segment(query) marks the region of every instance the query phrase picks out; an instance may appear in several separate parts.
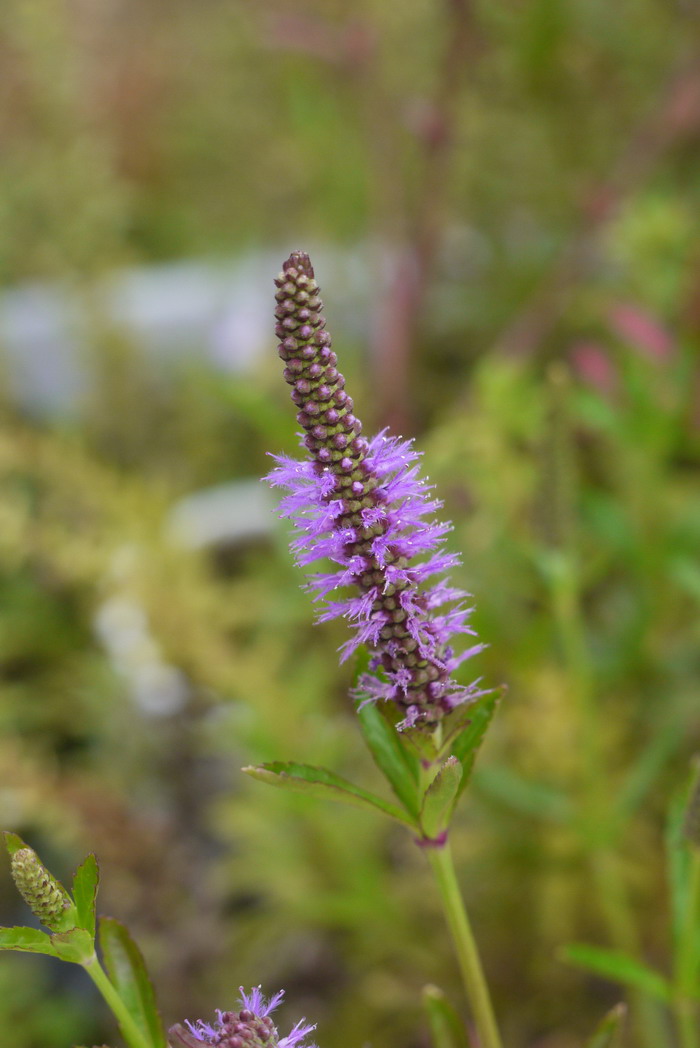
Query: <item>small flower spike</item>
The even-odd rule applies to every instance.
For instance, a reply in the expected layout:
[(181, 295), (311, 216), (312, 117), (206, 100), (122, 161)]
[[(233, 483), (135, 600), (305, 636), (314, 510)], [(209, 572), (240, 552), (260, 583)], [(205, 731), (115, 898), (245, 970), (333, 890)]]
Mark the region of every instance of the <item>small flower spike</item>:
[(284, 991), (280, 991), (267, 1001), (258, 986), (247, 993), (240, 987), (239, 1011), (217, 1011), (217, 1018), (212, 1024), (201, 1021), (186, 1023), (187, 1030), (179, 1024), (169, 1030), (169, 1037), (172, 1048), (199, 1048), (203, 1045), (219, 1048), (317, 1048), (305, 1039), (315, 1029), (315, 1025), (308, 1024), (302, 1019), (287, 1036), (281, 1038), (270, 1016), (282, 999)]
[(53, 931), (61, 930), (61, 922), (66, 910), (72, 905), (65, 890), (43, 865), (34, 851), (28, 847), (22, 847), (11, 855), (11, 875), (18, 890), (33, 913), (46, 927)]
[[(385, 700), (395, 703), (403, 717), (399, 728), (432, 728), (451, 710), (482, 695), (477, 683), (462, 687), (451, 676), (459, 664), (484, 648), (478, 643), (456, 655), (452, 646), (453, 635), (475, 633), (467, 623), (472, 609), (463, 604), (467, 594), (450, 586), (443, 574), (459, 562), (457, 557), (444, 551), (444, 538), (452, 527), (432, 517), (442, 504), (418, 475), (416, 463), (420, 456), (409, 442), (381, 433), (366, 441), (332, 349), (313, 268), (307, 254), (295, 251), (285, 263), (276, 283), (276, 330), (286, 380), (291, 386), (306, 455), (305, 462), (274, 455), (277, 466), (266, 479), (288, 491), (279, 511), (294, 522), (297, 535), (291, 547), (301, 567), (323, 558), (335, 562), (334, 570), (311, 575), (308, 586), (322, 604), (318, 622), (342, 616), (354, 627), (354, 635), (341, 649), (342, 661), (364, 643), (371, 651), (370, 672), (361, 676), (356, 696), (363, 702)], [(338, 598), (328, 596), (340, 589)]]

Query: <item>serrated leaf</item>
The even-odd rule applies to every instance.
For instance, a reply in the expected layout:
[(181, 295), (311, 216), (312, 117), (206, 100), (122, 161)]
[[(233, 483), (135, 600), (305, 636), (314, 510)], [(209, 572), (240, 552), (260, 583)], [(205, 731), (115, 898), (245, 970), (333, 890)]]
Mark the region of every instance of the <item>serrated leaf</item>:
[(104, 961), (110, 980), (117, 990), (134, 1020), (155, 1048), (167, 1048), (167, 1040), (157, 1007), (154, 991), (141, 952), (125, 927), (114, 918), (102, 917), (99, 922), (99, 941)]
[(586, 1044), (586, 1048), (618, 1048), (622, 1034), (627, 1010), (623, 1003), (619, 1003), (610, 1010), (597, 1028), (592, 1037)]
[(94, 937), (89, 932), (79, 928), (74, 928), (70, 930), (51, 934), (51, 942), (55, 950), (56, 955), (62, 960), (73, 963), (86, 964), (94, 955)]
[(446, 830), (449, 826), (456, 801), (459, 795), (463, 769), (458, 757), (450, 756), (440, 768), (427, 790), (424, 797), (420, 817), (420, 824), (424, 836), (429, 839), (435, 839)]
[(466, 1027), (440, 988), (432, 985), (426, 985), (423, 990), (423, 1001), (426, 1011), (430, 1028), (433, 1048), (474, 1048)]
[(367, 703), (357, 711), (362, 735), (376, 765), (386, 778), (395, 794), (412, 817), (417, 819), (419, 808), (418, 789), (419, 773), (418, 760), (412, 753), (408, 752), (395, 728), (389, 724), (375, 703)]
[(610, 949), (583, 944), (571, 944), (562, 951), (563, 958), (573, 964), (610, 980), (632, 987), (659, 1000), (668, 1001), (671, 996), (671, 987), (664, 977), (641, 962), (623, 953)]
[(94, 939), (96, 923), (95, 905), (99, 881), (99, 867), (94, 854), (90, 854), (78, 868), (73, 879), (72, 891), (77, 913), (79, 926), (89, 932)]
[(451, 746), (453, 754), (459, 759), (463, 769), (463, 774), (459, 793), (463, 791), (469, 781), (477, 754), (503, 693), (503, 689), (497, 689), (481, 697), (471, 708), (471, 714), (469, 723), (455, 738)]
[(53, 956), (58, 956), (48, 934), (38, 929), (27, 927), (0, 927), (0, 950), (15, 950), (19, 951), (45, 954)]
[(416, 824), (397, 806), (355, 785), (327, 769), (291, 762), (274, 762), (256, 766), (243, 767), (244, 772), (254, 778), (272, 785), (347, 804), (367, 810), (380, 811), (401, 822), (414, 828)]

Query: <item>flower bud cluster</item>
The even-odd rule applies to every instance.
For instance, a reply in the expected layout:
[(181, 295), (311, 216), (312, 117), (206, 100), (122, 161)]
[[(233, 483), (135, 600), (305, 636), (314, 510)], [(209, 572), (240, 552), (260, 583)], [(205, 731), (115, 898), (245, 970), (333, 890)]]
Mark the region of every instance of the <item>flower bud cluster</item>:
[(336, 476), (338, 490), (356, 501), (365, 494), (365, 477), (360, 473), (354, 477), (368, 451), (367, 442), (359, 436), (362, 426), (353, 413), (353, 401), (345, 391), (345, 378), (337, 369), (337, 358), (331, 347), (331, 335), (326, 331), (318, 285), (307, 254), (293, 253), (284, 265), (283, 271), (276, 280), (276, 335), (280, 338), (279, 355), (285, 362), (284, 378), (292, 387), (292, 400), (299, 409), (297, 419), (306, 432), (304, 443), (309, 452), (321, 466), (331, 468)]
[(48, 928), (55, 931), (60, 929), (61, 920), (65, 911), (71, 904), (68, 895), (60, 884), (43, 865), (32, 848), (24, 847), (14, 852), (11, 859), (11, 873), (16, 887), (35, 916)]

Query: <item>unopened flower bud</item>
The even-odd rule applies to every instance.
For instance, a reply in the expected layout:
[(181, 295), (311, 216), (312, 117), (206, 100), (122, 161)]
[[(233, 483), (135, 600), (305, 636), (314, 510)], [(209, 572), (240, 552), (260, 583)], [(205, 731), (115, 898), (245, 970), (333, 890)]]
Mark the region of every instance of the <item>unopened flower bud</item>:
[(64, 888), (43, 865), (34, 851), (27, 846), (14, 852), (11, 859), (11, 872), (15, 885), (25, 901), (36, 917), (50, 930), (60, 930), (62, 916), (71, 904), (70, 900)]

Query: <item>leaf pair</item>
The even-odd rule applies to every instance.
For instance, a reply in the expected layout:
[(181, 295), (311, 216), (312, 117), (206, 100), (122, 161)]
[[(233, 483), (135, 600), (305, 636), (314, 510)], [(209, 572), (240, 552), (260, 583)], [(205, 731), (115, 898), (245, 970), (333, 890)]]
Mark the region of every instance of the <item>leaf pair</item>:
[[(365, 809), (382, 812), (427, 839), (434, 839), (447, 830), (457, 801), (470, 777), (476, 756), (501, 694), (493, 691), (468, 708), (469, 719), (465, 724), (466, 711), (459, 710), (461, 720), (458, 728), (450, 732), (449, 741), (438, 749), (429, 736), (423, 736), (421, 745), (431, 751), (423, 754), (416, 737), (400, 736), (390, 718), (390, 712), (368, 702), (358, 713), (362, 734), (375, 763), (388, 782), (399, 803), (395, 804), (364, 789), (327, 769), (293, 762), (274, 762), (243, 768), (251, 777), (276, 786)], [(440, 767), (427, 786), (422, 785), (421, 765), (439, 763)], [(447, 756), (448, 745), (452, 753)]]
[[(33, 927), (0, 928), (0, 949), (43, 954), (68, 962), (81, 964), (94, 979), (95, 968), (99, 968), (95, 950), (96, 931), (108, 979), (148, 1044), (155, 1048), (168, 1048), (153, 989), (142, 955), (126, 928), (113, 918), (101, 917), (97, 926), (96, 900), (99, 883), (99, 869), (95, 856), (90, 854), (78, 868), (73, 878), (71, 894), (52, 878), (69, 902), (61, 918), (60, 930), (49, 933)], [(28, 846), (15, 833), (5, 833), (5, 839), (11, 857)], [(34, 856), (40, 869), (39, 859)]]
[[(95, 856), (90, 854), (78, 868), (73, 878), (72, 895), (55, 882), (69, 901), (62, 915), (56, 930), (52, 934), (30, 927), (0, 928), (0, 949), (46, 954), (68, 962), (86, 964), (94, 957), (95, 915), (95, 905), (99, 876), (99, 872)], [(8, 851), (11, 857), (24, 850), (33, 853), (21, 838), (13, 833), (5, 832), (5, 839)], [(37, 857), (37, 866), (41, 868)]]

